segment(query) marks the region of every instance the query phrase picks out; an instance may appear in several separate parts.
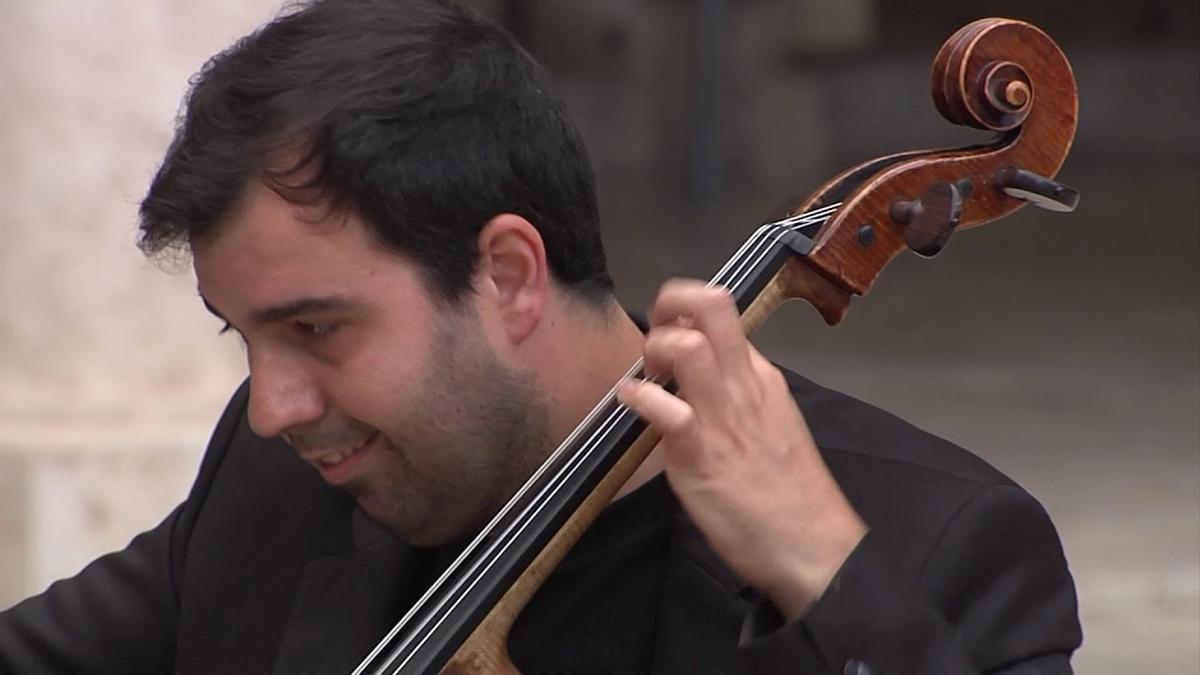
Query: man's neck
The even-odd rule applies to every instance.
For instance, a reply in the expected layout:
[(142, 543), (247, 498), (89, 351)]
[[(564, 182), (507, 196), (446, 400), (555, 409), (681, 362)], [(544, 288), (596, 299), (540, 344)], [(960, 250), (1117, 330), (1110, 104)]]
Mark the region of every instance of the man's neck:
[[(552, 436), (559, 442), (567, 437), (642, 355), (644, 336), (641, 330), (616, 302), (612, 302), (601, 311), (576, 306), (559, 315), (570, 319), (551, 323), (539, 368), (547, 385), (544, 389), (552, 399), (550, 403)], [(617, 499), (643, 484), (663, 469), (657, 447), (617, 494)]]

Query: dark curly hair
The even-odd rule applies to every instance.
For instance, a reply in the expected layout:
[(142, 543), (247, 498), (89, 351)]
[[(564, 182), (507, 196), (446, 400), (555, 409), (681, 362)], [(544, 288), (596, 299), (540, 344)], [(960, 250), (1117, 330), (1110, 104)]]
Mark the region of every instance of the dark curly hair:
[(612, 296), (612, 285), (602, 249), (593, 173), (583, 142), (542, 68), (503, 30), (446, 0), (321, 0), (299, 4), (210, 60), (194, 78), (171, 145), (140, 207), (140, 248), (149, 256), (168, 250), (184, 251), (216, 234), (253, 180), (261, 180), (289, 201), (356, 213), (385, 245), (417, 262), (437, 296), (453, 302), (467, 290), (477, 260), (476, 235), (493, 215), (508, 212), (526, 217), (542, 234), (553, 278), (582, 297), (599, 303)]

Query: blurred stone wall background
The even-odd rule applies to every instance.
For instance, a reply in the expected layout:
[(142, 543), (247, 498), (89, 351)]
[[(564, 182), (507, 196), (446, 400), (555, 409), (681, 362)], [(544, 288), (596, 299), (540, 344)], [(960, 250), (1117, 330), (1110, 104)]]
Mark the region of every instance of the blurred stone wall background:
[(189, 78), (208, 56), (271, 15), (275, 2), (104, 2), (6, 0), (0, 7), (0, 460), (0, 604), (7, 604), (77, 570), (100, 552), (123, 547), (133, 533), (156, 524), (186, 492), (215, 414), (244, 371), (237, 346), (214, 338), (216, 324), (197, 304), (189, 273), (167, 274), (141, 257), (134, 239), (135, 210), (171, 136), (174, 117)]
[[(1061, 177), (1084, 194), (1080, 211), (1068, 217), (1027, 210), (999, 224), (960, 235), (935, 263), (903, 255), (837, 330), (828, 330), (805, 307), (785, 308), (756, 338), (769, 356), (819, 381), (872, 401), (981, 454), (1041, 497), (1060, 527), (1080, 591), (1086, 643), (1076, 662), (1079, 673), (1196, 672), (1200, 665), (1200, 216), (1200, 7), (1192, 0), (1069, 3), (911, 0), (479, 0), (473, 4), (509, 26), (554, 74), (594, 151), (611, 259), (621, 298), (632, 307), (644, 307), (666, 275), (707, 276), (776, 205), (815, 186), (845, 165), (894, 150), (980, 140), (941, 121), (928, 101), (926, 74), (936, 46), (959, 26), (979, 16), (1013, 16), (1034, 21), (1058, 40), (1074, 63), (1081, 91), (1081, 128)], [(186, 493), (212, 423), (245, 371), (241, 351), (197, 302), (189, 269), (167, 272), (144, 260), (134, 245), (135, 209), (167, 144), (187, 80), (208, 56), (278, 12), (278, 0), (134, 1), (4, 0), (0, 16), (0, 608), (38, 591), (160, 520)]]

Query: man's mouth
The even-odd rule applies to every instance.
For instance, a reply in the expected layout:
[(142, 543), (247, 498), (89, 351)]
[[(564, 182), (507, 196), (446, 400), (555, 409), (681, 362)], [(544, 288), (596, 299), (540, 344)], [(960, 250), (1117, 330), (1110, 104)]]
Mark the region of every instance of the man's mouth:
[(323, 467), (331, 467), (339, 463), (350, 456), (355, 452), (355, 447), (341, 451), (337, 451), (318, 457), (316, 461)]
[(365, 436), (352, 446), (317, 450), (306, 449), (302, 454), (302, 458), (315, 466), (327, 483), (338, 485), (347, 482), (354, 474), (369, 453), (370, 447), (380, 433), (376, 431)]

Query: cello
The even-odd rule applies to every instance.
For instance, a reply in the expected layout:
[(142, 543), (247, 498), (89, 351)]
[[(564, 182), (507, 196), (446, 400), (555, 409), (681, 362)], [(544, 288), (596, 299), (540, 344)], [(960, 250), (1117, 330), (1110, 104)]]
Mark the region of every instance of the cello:
[[(758, 228), (709, 282), (728, 290), (736, 302), (745, 332), (750, 333), (787, 300), (802, 299), (812, 305), (830, 326), (846, 315), (852, 295), (866, 295), (888, 262), (906, 249), (926, 257), (936, 256), (956, 231), (996, 220), (1029, 203), (1054, 211), (1072, 211), (1079, 193), (1053, 179), (1070, 149), (1079, 110), (1074, 76), (1062, 51), (1040, 29), (1021, 21), (993, 18), (974, 21), (945, 41), (932, 63), (931, 88), (936, 108), (950, 122), (996, 132), (992, 140), (965, 148), (909, 151), (870, 160), (838, 174), (805, 198), (793, 200), (782, 216)], [(353, 675), (469, 675), (519, 673), (507, 656), (508, 633), (522, 609), (588, 526), (609, 503), (661, 438), (616, 397), (618, 382), (353, 671)], [(640, 360), (630, 367), (620, 382), (643, 375)]]

